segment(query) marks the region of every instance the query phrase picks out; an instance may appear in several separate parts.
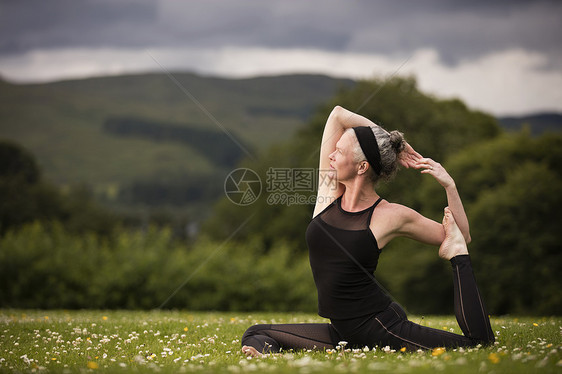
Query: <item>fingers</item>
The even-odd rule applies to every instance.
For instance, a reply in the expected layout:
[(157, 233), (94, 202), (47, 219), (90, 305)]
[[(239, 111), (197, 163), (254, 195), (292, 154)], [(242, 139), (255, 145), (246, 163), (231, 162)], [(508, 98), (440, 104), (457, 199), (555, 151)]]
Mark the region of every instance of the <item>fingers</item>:
[(423, 174), (428, 174), (432, 176), (444, 187), (448, 187), (455, 183), (454, 181), (445, 169), (441, 164), (429, 158), (421, 158), (413, 167), (416, 169), (423, 169), (419, 172)]
[(417, 163), (417, 160), (412, 158), (403, 158), (399, 160), (400, 164), (406, 168), (415, 167)]
[(425, 173), (432, 171), (437, 168), (440, 164), (429, 158), (419, 158), (421, 159), (417, 160), (416, 164), (414, 167), (417, 169), (426, 169), (421, 172), (427, 172)]
[(401, 165), (407, 168), (411, 167), (415, 167), (419, 159), (414, 156), (408, 154), (401, 157), (398, 160)]
[(423, 157), (417, 160), (421, 164), (425, 164), (429, 165), (434, 164), (438, 164), (434, 160), (430, 158), (425, 158)]
[(424, 157), (412, 148), (410, 154), (414, 156), (416, 159), (420, 159)]
[(399, 160), (400, 164), (406, 168), (411, 168), (409, 167), (415, 168), (418, 161), (423, 158), (423, 156), (417, 152), (407, 143), (406, 144), (404, 150), (401, 152), (399, 156)]
[(413, 152), (407, 154), (407, 157), (413, 161), (417, 162), (422, 159), (423, 159), (423, 156), (416, 152), (412, 150)]

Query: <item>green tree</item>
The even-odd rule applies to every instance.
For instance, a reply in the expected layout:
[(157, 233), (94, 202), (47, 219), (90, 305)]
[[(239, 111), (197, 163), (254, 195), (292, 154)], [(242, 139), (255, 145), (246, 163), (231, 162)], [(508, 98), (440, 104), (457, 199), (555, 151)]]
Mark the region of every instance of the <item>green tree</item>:
[(559, 314), (562, 310), (561, 280), (562, 264), (560, 225), (562, 221), (562, 176), (544, 163), (529, 161), (508, 174), (506, 182), (496, 187), (483, 192), (471, 207), (469, 213), (473, 220), (473, 234), (475, 239), (471, 247), (476, 268), (482, 270), (478, 277), (490, 311), (497, 314), (516, 313)]
[(5, 232), (9, 227), (17, 226), (35, 219), (48, 218), (55, 214), (59, 203), (58, 195), (54, 189), (40, 183), (41, 176), (39, 168), (33, 156), (19, 145), (8, 141), (0, 141), (0, 182), (0, 223), (0, 233)]
[[(547, 134), (534, 139), (528, 131), (507, 135), (472, 146), (454, 156), (445, 166), (454, 177), (463, 198), (471, 225), (472, 242), (469, 247), (477, 278), (490, 313), (558, 314), (562, 309), (562, 300), (558, 291), (562, 286), (559, 274), (562, 267), (559, 224), (562, 220), (562, 135)], [(410, 274), (398, 286), (397, 294), (404, 298), (412, 309), (418, 312), (427, 312), (451, 309), (439, 298), (430, 295), (440, 295), (444, 297), (452, 293), (452, 283), (440, 281), (449, 277), (450, 270), (446, 268), (436, 256), (428, 256), (422, 267), (423, 271)], [(422, 186), (423, 210), (427, 215), (440, 216), (445, 202), (439, 187), (427, 179)]]
[(57, 188), (42, 180), (40, 170), (34, 156), (17, 144), (7, 141), (0, 141), (0, 156), (2, 160), (0, 167), (0, 197), (0, 235), (8, 230), (33, 221), (60, 221), (70, 230), (74, 232), (94, 231), (109, 236), (119, 221), (117, 217), (94, 202), (92, 193), (86, 188), (78, 186), (74, 187), (63, 193)]
[(20, 146), (10, 141), (0, 140), (0, 160), (3, 160), (0, 164), (0, 178), (5, 179), (17, 179), (26, 184), (34, 184), (38, 182), (40, 178), (40, 172), (33, 156)]

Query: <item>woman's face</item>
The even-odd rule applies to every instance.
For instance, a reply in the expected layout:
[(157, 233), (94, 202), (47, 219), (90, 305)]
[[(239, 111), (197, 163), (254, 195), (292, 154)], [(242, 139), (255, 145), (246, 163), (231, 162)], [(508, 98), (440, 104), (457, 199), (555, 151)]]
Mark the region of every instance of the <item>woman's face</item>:
[(353, 138), (354, 135), (349, 132), (345, 132), (336, 144), (336, 149), (329, 155), (330, 163), (330, 168), (335, 171), (335, 176), (339, 182), (341, 182), (353, 179), (357, 174), (357, 165), (354, 160), (353, 150), (356, 139)]

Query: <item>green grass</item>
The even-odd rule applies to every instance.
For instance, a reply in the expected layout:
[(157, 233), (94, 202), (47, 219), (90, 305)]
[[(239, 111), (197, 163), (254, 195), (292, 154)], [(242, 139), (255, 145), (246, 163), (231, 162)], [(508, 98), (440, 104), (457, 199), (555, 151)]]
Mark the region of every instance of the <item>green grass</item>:
[[(321, 318), (310, 314), (234, 313), (213, 313), (181, 311), (49, 311), (1, 310), (0, 315), (0, 372), (34, 372), (43, 369), (56, 372), (89, 372), (98, 371), (121, 372), (259, 372), (338, 373), (342, 372), (379, 373), (474, 373), (478, 372), (501, 373), (553, 373), (562, 371), (561, 342), (562, 318), (501, 317), (492, 319), (493, 328), (497, 336), (497, 343), (491, 347), (415, 353), (387, 352), (379, 346), (376, 350), (292, 352), (255, 359), (248, 359), (240, 353), (240, 337), (247, 327), (255, 323), (277, 323), (322, 322)], [(424, 325), (460, 332), (453, 317), (426, 317), (421, 320)], [(419, 322), (421, 318), (411, 317), (413, 321)]]

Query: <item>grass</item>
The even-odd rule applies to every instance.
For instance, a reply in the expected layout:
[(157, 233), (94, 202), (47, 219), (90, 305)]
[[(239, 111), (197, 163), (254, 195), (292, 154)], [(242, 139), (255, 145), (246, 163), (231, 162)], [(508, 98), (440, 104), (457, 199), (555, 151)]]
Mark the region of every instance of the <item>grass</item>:
[[(338, 373), (343, 372), (372, 373), (432, 373), (436, 372), (460, 374), (481, 372), (494, 373), (553, 373), (562, 371), (562, 318), (501, 317), (492, 319), (492, 325), (497, 337), (497, 343), (491, 347), (427, 352), (407, 353), (388, 351), (381, 347), (369, 350), (300, 351), (249, 359), (240, 353), (240, 337), (248, 326), (257, 323), (279, 323), (322, 322), (322, 318), (309, 314), (225, 313), (175, 311), (78, 311), (0, 310), (0, 372), (34, 372), (43, 370), (57, 372), (92, 372), (96, 371), (119, 372), (259, 372)], [(453, 316), (410, 319), (428, 326), (460, 332)]]

